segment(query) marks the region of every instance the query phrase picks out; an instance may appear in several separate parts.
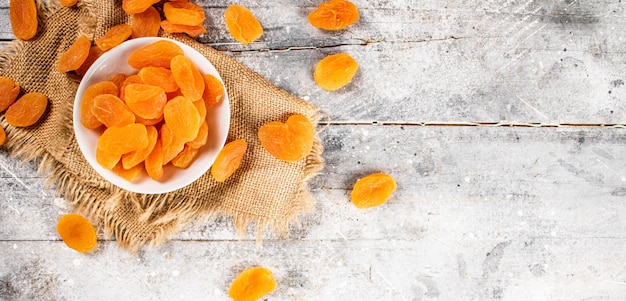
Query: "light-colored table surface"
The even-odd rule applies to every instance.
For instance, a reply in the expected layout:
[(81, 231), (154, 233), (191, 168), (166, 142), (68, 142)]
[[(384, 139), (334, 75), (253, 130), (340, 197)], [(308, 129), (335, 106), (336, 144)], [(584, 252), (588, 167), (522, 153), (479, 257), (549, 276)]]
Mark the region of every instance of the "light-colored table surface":
[[(289, 92), (311, 102), (329, 114), (331, 122), (320, 134), (325, 147), (326, 168), (309, 186), (318, 202), (314, 213), (301, 215), (301, 227), (294, 228), (287, 240), (268, 239), (259, 247), (251, 234), (239, 240), (229, 219), (191, 226), (160, 247), (144, 249), (134, 256), (118, 248), (114, 241), (102, 240), (94, 253), (80, 254), (64, 246), (54, 229), (60, 215), (69, 212), (63, 200), (45, 188), (45, 175), (37, 172), (35, 163), (21, 163), (0, 149), (0, 300), (227, 300), (226, 290), (237, 273), (256, 264), (272, 269), (279, 286), (266, 300), (626, 300), (626, 29), (626, 2), (614, 0), (531, 0), (513, 1), (473, 0), (455, 1), (433, 0), (354, 1), (362, 15), (357, 24), (341, 32), (324, 32), (311, 27), (305, 17), (320, 1), (289, 0), (269, 1), (244, 0), (237, 2), (249, 7), (267, 30), (258, 42), (245, 46), (233, 42), (223, 23), (223, 12), (231, 1), (197, 0), (206, 9), (208, 33), (198, 39), (230, 55)], [(342, 90), (327, 93), (316, 86), (311, 76), (316, 63), (324, 56), (342, 51), (351, 54), (361, 65), (355, 80)], [(399, 188), (386, 205), (370, 210), (357, 210), (348, 199), (354, 180), (375, 171), (387, 172), (396, 178)], [(5, 43), (13, 39), (8, 18), (8, 0), (0, 0), (0, 39)]]

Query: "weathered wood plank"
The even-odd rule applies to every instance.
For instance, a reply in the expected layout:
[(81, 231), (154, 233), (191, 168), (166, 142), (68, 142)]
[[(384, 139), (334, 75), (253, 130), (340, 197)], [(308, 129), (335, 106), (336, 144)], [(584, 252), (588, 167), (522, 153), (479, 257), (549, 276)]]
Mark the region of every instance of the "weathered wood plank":
[(278, 282), (277, 290), (267, 297), (272, 300), (470, 300), (574, 300), (599, 299), (618, 300), (626, 298), (624, 287), (626, 281), (625, 239), (597, 238), (576, 239), (544, 238), (527, 240), (465, 238), (458, 240), (436, 239), (409, 241), (322, 241), (266, 242), (262, 247), (250, 242), (170, 242), (164, 248), (142, 252), (134, 257), (120, 250), (112, 243), (101, 244), (94, 253), (83, 255), (66, 248), (61, 242), (0, 242), (0, 299), (20, 298), (42, 300), (72, 299), (93, 300), (128, 299), (169, 300), (228, 300), (226, 293), (234, 276), (245, 268), (258, 265), (271, 268)]

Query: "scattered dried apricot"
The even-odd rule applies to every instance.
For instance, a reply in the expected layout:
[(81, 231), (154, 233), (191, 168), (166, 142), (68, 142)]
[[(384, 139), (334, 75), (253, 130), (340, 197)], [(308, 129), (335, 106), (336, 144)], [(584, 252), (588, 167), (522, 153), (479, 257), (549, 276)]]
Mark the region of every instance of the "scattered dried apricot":
[(93, 64), (103, 53), (98, 46), (95, 45), (90, 47), (88, 55), (86, 59), (83, 63), (79, 68), (75, 70), (76, 74), (83, 76), (87, 73), (88, 70)]
[(7, 109), (10, 105), (14, 103), (18, 96), (20, 92), (20, 86), (16, 83), (10, 79), (4, 77), (0, 77), (0, 113)]
[(172, 58), (171, 63), (171, 70), (176, 82), (180, 88), (182, 94), (191, 101), (195, 101), (201, 99), (203, 95), (205, 87), (204, 78), (197, 68), (190, 59), (183, 55), (179, 55)]
[(203, 8), (193, 3), (185, 1), (180, 1), (178, 2), (168, 2), (164, 3), (163, 7), (163, 11), (166, 19), (173, 24), (191, 26), (196, 26), (201, 25), (205, 18), (205, 14)]
[(135, 14), (133, 16), (131, 24), (132, 30), (132, 38), (147, 37), (154, 37), (158, 36), (158, 32), (160, 28), (161, 17), (158, 11), (154, 7), (150, 6), (143, 12)]
[(126, 40), (131, 36), (132, 32), (132, 27), (127, 24), (121, 24), (116, 26), (115, 26), (108, 30), (103, 37), (101, 37), (95, 40), (95, 44), (103, 51), (107, 51), (120, 44)]
[(77, 4), (78, 0), (60, 0), (60, 3), (65, 6), (67, 7), (71, 7)]
[(192, 102), (187, 97), (177, 97), (167, 102), (163, 113), (165, 122), (175, 136), (184, 141), (191, 141), (196, 138), (203, 121), (200, 118), (200, 114)]
[(211, 174), (217, 182), (223, 182), (233, 174), (239, 167), (247, 149), (247, 144), (245, 141), (238, 139), (226, 144), (218, 154), (211, 168)]
[(44, 94), (36, 92), (32, 92), (26, 94), (21, 97), (11, 105), (10, 105), (5, 114), (6, 121), (10, 124), (17, 127), (25, 127), (33, 125), (39, 120), (46, 110), (48, 103), (48, 99)]
[(389, 175), (382, 173), (374, 173), (360, 179), (354, 185), (351, 195), (352, 202), (357, 208), (364, 209), (381, 205), (389, 199), (397, 187), (393, 178)]
[(0, 126), (0, 146), (5, 144), (4, 143), (6, 142), (6, 133), (3, 127)]
[(57, 70), (62, 73), (74, 70), (80, 68), (87, 58), (91, 47), (91, 42), (86, 36), (82, 35), (61, 55), (58, 63)]
[(357, 6), (346, 0), (331, 0), (326, 2), (321, 3), (318, 8), (309, 14), (308, 17), (310, 24), (317, 28), (328, 30), (338, 30), (343, 29), (355, 23), (359, 18), (359, 12)]
[(80, 116), (81, 122), (86, 128), (91, 129), (95, 129), (101, 126), (103, 124), (92, 114), (92, 108), (95, 97), (101, 94), (109, 94), (117, 96), (118, 94), (118, 90), (117, 86), (113, 83), (108, 81), (97, 83), (86, 88), (81, 100)]
[(132, 15), (144, 12), (146, 10), (154, 4), (159, 2), (161, 0), (123, 0), (122, 5), (123, 10), (127, 13), (127, 14)]
[(99, 121), (107, 127), (120, 127), (134, 123), (135, 123), (135, 115), (121, 99), (114, 95), (108, 94), (102, 94), (95, 97), (91, 106), (91, 112)]
[(314, 79), (318, 86), (327, 91), (334, 91), (339, 89), (351, 82), (358, 69), (358, 64), (352, 57), (345, 53), (339, 53), (337, 54), (329, 55), (320, 61), (317, 65), (314, 72)]
[(261, 267), (253, 267), (241, 272), (234, 280), (228, 292), (229, 296), (235, 301), (246, 301), (257, 300), (276, 289), (276, 282), (271, 271), (269, 269)]
[(224, 93), (224, 87), (221, 81), (216, 77), (210, 74), (206, 74), (203, 76), (205, 84), (205, 89), (203, 94), (203, 98), (205, 103), (206, 108), (208, 109), (218, 104), (221, 100)]
[(9, 7), (9, 16), (13, 32), (16, 37), (23, 40), (30, 40), (37, 34), (38, 22), (37, 15), (38, 11), (35, 0), (10, 0)]
[(295, 162), (300, 160), (310, 153), (312, 148), (314, 136), (314, 129), (309, 119), (304, 116), (296, 114), (289, 117), (286, 123), (276, 121), (272, 121), (260, 127), (258, 131), (258, 137), (262, 145), (271, 155), (280, 160), (288, 162)]
[(164, 20), (160, 22), (160, 26), (165, 32), (170, 33), (184, 33), (192, 37), (196, 37), (207, 32), (206, 28), (203, 25), (191, 26), (176, 24), (171, 23), (169, 20)]
[(84, 217), (78, 214), (64, 214), (59, 220), (57, 226), (57, 231), (64, 242), (68, 247), (82, 253), (88, 252), (94, 249), (97, 244), (97, 235), (95, 230), (91, 223)]
[(260, 23), (250, 10), (243, 6), (238, 4), (231, 4), (226, 10), (224, 14), (226, 24), (229, 31), (235, 40), (243, 44), (248, 44), (259, 38), (263, 33), (263, 29)]
[(170, 41), (163, 40), (147, 45), (136, 50), (131, 53), (128, 59), (128, 64), (135, 69), (140, 69), (144, 67), (153, 66), (157, 67), (170, 68), (170, 62), (175, 56), (184, 54), (182, 49), (176, 44)]
[(113, 127), (107, 128), (98, 140), (97, 147), (106, 152), (115, 155), (119, 154), (121, 155), (144, 148), (148, 145), (149, 141), (146, 126), (142, 124), (135, 123), (121, 127)]

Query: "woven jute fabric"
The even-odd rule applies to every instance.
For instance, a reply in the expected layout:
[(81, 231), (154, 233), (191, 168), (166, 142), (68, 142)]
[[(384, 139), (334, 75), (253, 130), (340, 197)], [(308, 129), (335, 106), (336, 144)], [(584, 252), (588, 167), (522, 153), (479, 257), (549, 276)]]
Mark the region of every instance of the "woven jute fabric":
[(73, 102), (79, 82), (76, 78), (56, 71), (58, 57), (82, 34), (93, 40), (103, 35), (110, 27), (124, 23), (130, 23), (131, 19), (121, 8), (121, 1), (105, 0), (83, 0), (75, 7), (69, 8), (49, 3), (40, 3), (40, 23), (38, 35), (30, 41), (14, 41), (0, 52), (0, 76), (8, 77), (20, 85), (23, 93), (38, 91), (47, 95), (50, 101), (48, 110), (36, 125), (26, 128), (13, 128), (0, 116), (0, 122), (7, 132), (7, 146), (13, 155), (27, 161), (39, 162), (41, 171), (49, 176), (51, 184), (76, 211), (86, 215), (108, 236), (114, 236), (121, 247), (136, 251), (143, 246), (160, 244), (193, 221), (210, 222), (211, 217), (228, 217), (233, 219), (236, 231), (243, 234), (253, 224), (258, 237), (269, 230), (276, 235), (285, 234), (301, 213), (314, 208), (314, 201), (307, 189), (307, 183), (323, 166), (321, 143), (316, 136), (312, 152), (304, 159), (295, 163), (285, 163), (274, 158), (261, 146), (257, 136), (258, 128), (267, 122), (275, 120), (284, 121), (292, 114), (302, 114), (316, 124), (320, 116), (314, 106), (287, 93), (234, 59), (184, 35), (163, 35), (187, 44), (202, 53), (214, 65), (224, 81), (231, 105), (231, 125), (227, 141), (242, 139), (248, 143), (248, 150), (239, 170), (224, 183), (216, 183), (209, 172), (187, 187), (167, 194), (147, 195), (129, 192), (112, 185), (97, 174), (84, 158), (75, 140), (72, 121)]

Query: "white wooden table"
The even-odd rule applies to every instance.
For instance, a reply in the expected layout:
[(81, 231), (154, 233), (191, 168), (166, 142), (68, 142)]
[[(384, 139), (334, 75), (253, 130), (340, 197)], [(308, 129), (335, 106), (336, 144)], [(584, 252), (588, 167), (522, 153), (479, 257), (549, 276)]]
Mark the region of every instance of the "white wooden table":
[[(320, 1), (290, 0), (239, 0), (256, 14), (266, 31), (259, 41), (245, 47), (232, 41), (221, 16), (231, 1), (197, 0), (206, 9), (208, 33), (198, 40), (227, 53), (294, 95), (309, 101), (329, 114), (331, 122), (320, 134), (325, 146), (326, 168), (310, 185), (318, 204), (314, 213), (301, 216), (302, 227), (294, 228), (287, 240), (268, 239), (259, 247), (251, 235), (238, 240), (230, 220), (220, 220), (188, 228), (161, 247), (145, 249), (135, 256), (118, 248), (114, 241), (102, 240), (94, 253), (80, 254), (64, 246), (54, 228), (60, 215), (69, 211), (63, 201), (45, 188), (45, 175), (37, 172), (35, 163), (23, 164), (0, 149), (0, 300), (228, 300), (226, 292), (236, 273), (256, 264), (272, 269), (279, 286), (266, 300), (626, 300), (626, 40), (626, 2), (615, 0), (476, 0), (454, 1), (434, 0), (354, 1), (362, 13), (359, 22), (343, 32), (324, 32), (311, 27), (305, 17)], [(349, 203), (349, 193), (356, 179), (375, 171), (387, 172), (397, 179), (398, 190), (386, 205), (362, 212)], [(311, 76), (316, 63), (324, 56), (343, 51), (354, 57), (361, 65), (355, 80), (344, 89), (330, 93), (317, 88)], [(13, 39), (8, 18), (8, 0), (0, 0), (0, 37), (5, 43)]]

